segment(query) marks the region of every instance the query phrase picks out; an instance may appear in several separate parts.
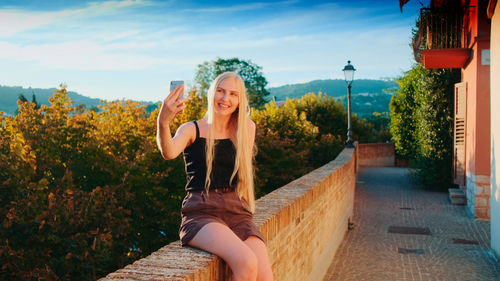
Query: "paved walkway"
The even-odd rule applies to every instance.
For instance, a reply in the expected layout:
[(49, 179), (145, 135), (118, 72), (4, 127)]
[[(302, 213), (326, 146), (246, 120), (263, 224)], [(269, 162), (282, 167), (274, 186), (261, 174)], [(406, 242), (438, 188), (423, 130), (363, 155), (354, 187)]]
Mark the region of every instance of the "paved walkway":
[[(376, 281), (395, 280), (469, 280), (473, 281), (486, 280), (500, 280), (500, 263), (495, 257), (490, 248), (490, 226), (488, 221), (475, 220), (467, 215), (464, 207), (450, 204), (446, 193), (442, 193), (426, 191), (413, 186), (408, 181), (408, 170), (403, 168), (361, 168), (357, 181), (353, 222), (355, 228), (347, 233), (345, 239), (339, 248), (324, 281), (340, 280), (344, 281), (353, 280), (359, 281), (364, 280)], [(401, 232), (421, 233), (419, 234), (401, 234)]]

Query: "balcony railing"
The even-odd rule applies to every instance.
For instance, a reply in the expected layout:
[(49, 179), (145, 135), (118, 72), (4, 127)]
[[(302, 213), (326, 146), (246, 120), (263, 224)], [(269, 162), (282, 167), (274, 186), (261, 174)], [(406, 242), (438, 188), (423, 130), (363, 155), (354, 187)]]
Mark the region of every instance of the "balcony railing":
[(418, 28), (415, 33), (412, 44), (417, 62), (420, 61), (420, 53), (422, 50), (437, 49), (466, 48), (468, 45), (467, 27), (469, 18), (468, 13), (470, 7), (455, 7), (453, 8), (447, 7), (441, 8), (422, 8), (420, 12), (420, 16)]
[(426, 36), (427, 49), (461, 48), (463, 46), (462, 41), (465, 28), (467, 25), (468, 18), (463, 9), (450, 10), (442, 8), (440, 9), (423, 9), (421, 12), (421, 24), (425, 29), (427, 37)]
[[(469, 57), (469, 50), (466, 49), (469, 45), (470, 36), (468, 31), (469, 21), (469, 14), (471, 7), (451, 7), (441, 7), (425, 8), (421, 9), (418, 28), (414, 33), (412, 44), (415, 60), (418, 62), (423, 63), (426, 68), (460, 68)], [(440, 61), (442, 57), (442, 64)]]

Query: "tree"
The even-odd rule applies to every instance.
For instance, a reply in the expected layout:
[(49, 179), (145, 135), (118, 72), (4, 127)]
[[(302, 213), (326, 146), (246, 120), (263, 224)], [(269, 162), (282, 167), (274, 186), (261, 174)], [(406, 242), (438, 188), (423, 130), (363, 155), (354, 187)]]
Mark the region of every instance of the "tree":
[(149, 115), (140, 103), (131, 101), (103, 102), (98, 112), (84, 109), (77, 111), (67, 93), (65, 84), (50, 97), (50, 106), (42, 105), (40, 109), (36, 109), (34, 102), (18, 101), (19, 111), (16, 117), (0, 116), (0, 209), (0, 259), (2, 266), (0, 280), (94, 280), (156, 250), (161, 246), (178, 238), (179, 212), (185, 185), (184, 165), (181, 158), (164, 162), (156, 146), (155, 133), (157, 110)]
[(316, 95), (315, 93), (308, 93), (301, 98), (296, 100), (297, 108), (299, 112), (305, 112), (308, 120), (318, 127), (320, 135), (329, 133), (333, 135), (339, 135), (343, 136), (346, 135), (347, 126), (346, 123), (346, 114), (345, 109), (341, 102), (320, 92)]
[(220, 74), (227, 71), (235, 71), (240, 75), (245, 83), (249, 100), (250, 106), (260, 108), (266, 103), (265, 97), (271, 94), (264, 88), (268, 83), (266, 79), (262, 74), (261, 67), (253, 63), (249, 60), (241, 60), (237, 58), (224, 59), (220, 58), (214, 61), (205, 62), (202, 64), (198, 65), (198, 69), (195, 78), (195, 83), (201, 97), (205, 98), (211, 82)]
[(376, 132), (376, 141), (373, 142), (387, 142), (391, 141), (392, 136), (390, 133), (390, 114), (387, 112), (383, 112), (381, 113), (377, 112), (373, 112), (373, 114), (369, 116), (366, 117), (367, 122), (373, 124), (375, 132)]
[(256, 137), (257, 154), (256, 157), (256, 170), (255, 185), (257, 197), (263, 195), (290, 182), (313, 169), (313, 167), (309, 165), (308, 156), (310, 152), (310, 147), (315, 144), (315, 139), (318, 129), (311, 122), (307, 120), (305, 112), (299, 113), (293, 100), (288, 99), (285, 105), (279, 107), (273, 102), (267, 103), (263, 109), (252, 111), (251, 118), (257, 124)]
[(445, 190), (452, 185), (452, 158), (453, 136), (452, 132), (453, 126), (453, 106), (454, 84), (460, 80), (460, 72), (456, 70), (442, 69), (425, 69), (420, 64), (415, 66), (398, 81), (400, 89), (391, 101), (390, 107), (392, 112), (390, 129), (395, 142), (396, 151), (404, 158), (410, 160), (411, 167), (415, 168), (414, 179), (424, 187), (436, 189)]
[(28, 101), (24, 94), (23, 95), (22, 93), (18, 95), (18, 100), (22, 102), (28, 102)]
[(411, 71), (405, 73), (403, 77), (397, 81), (400, 86), (400, 90), (392, 97), (390, 104), (391, 116), (390, 131), (393, 137), (396, 152), (405, 159), (409, 160), (413, 158), (416, 150), (415, 143), (415, 135), (414, 135), (416, 123), (414, 114), (416, 106), (414, 97), (415, 93), (416, 83), (418, 82), (417, 71), (424, 71), (423, 68), (415, 68)]
[[(40, 109), (40, 104), (37, 102), (36, 97), (34, 93), (32, 93), (32, 101), (31, 101), (34, 105), (34, 109), (36, 110)], [(18, 96), (18, 101), (25, 103), (28, 102), (28, 101), (24, 94), (20, 93)], [(16, 109), (15, 114), (16, 116), (19, 112), (19, 109)]]

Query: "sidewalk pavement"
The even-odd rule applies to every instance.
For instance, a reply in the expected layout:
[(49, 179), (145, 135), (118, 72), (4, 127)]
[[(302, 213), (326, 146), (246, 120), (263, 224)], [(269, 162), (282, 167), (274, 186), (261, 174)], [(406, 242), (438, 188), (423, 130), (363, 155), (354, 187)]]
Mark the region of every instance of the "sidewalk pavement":
[(353, 280), (359, 281), (364, 280), (377, 281), (394, 280), (398, 281), (417, 280), (469, 280), (473, 281), (488, 280), (500, 280), (500, 264), (490, 248), (490, 226), (489, 221), (476, 220), (467, 214), (464, 206), (452, 205), (448, 199), (448, 193), (427, 191), (417, 187), (409, 183), (408, 169), (388, 167), (361, 167), (357, 179), (353, 222), (354, 228), (348, 231), (344, 240), (340, 246), (324, 280), (329, 281), (340, 280), (344, 281)]

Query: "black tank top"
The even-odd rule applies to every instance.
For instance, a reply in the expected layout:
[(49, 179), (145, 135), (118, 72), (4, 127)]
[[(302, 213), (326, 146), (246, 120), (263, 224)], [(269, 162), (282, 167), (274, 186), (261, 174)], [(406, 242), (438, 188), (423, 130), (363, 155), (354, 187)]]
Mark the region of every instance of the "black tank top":
[[(196, 139), (192, 144), (184, 149), (183, 154), (187, 179), (187, 183), (185, 189), (188, 191), (201, 191), (205, 189), (205, 181), (207, 169), (206, 164), (206, 139), (200, 137), (199, 128), (197, 122), (193, 121), (196, 128)], [(210, 189), (223, 188), (236, 188), (238, 175), (236, 174), (231, 184), (229, 182), (234, 169), (236, 150), (231, 139), (220, 139), (215, 141), (213, 165), (212, 166), (211, 181)]]

